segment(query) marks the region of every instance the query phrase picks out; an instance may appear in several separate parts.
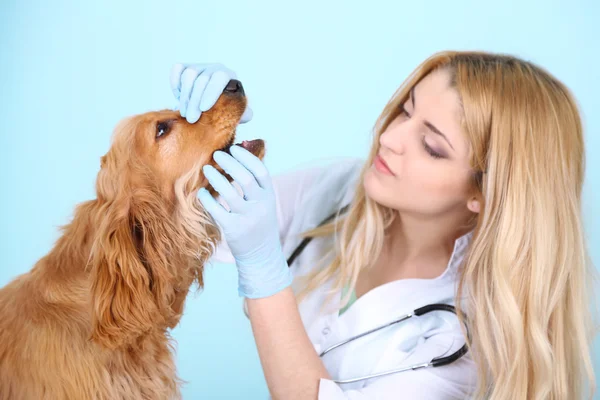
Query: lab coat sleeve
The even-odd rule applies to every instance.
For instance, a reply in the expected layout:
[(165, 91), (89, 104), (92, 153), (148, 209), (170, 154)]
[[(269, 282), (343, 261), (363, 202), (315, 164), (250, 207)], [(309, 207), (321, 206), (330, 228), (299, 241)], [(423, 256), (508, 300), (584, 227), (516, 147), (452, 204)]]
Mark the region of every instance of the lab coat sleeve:
[[(476, 381), (476, 367), (468, 352), (466, 355), (454, 362), (444, 366), (427, 368), (402, 372), (371, 380), (362, 388), (355, 390), (344, 390), (343, 384), (339, 385), (328, 379), (321, 379), (319, 385), (318, 400), (369, 400), (373, 399), (384, 400), (445, 400), (464, 399), (470, 397), (473, 393)], [(423, 343), (417, 346), (413, 352), (402, 362), (402, 366), (417, 364), (430, 360), (441, 355), (446, 355), (459, 348), (464, 341), (459, 335), (446, 333), (432, 336)]]
[(279, 236), (282, 244), (289, 231), (291, 223), (298, 210), (302, 198), (309, 188), (313, 187), (318, 176), (324, 172), (324, 166), (320, 165), (293, 170), (293, 171), (277, 175), (272, 178), (276, 201), (277, 216), (279, 224)]

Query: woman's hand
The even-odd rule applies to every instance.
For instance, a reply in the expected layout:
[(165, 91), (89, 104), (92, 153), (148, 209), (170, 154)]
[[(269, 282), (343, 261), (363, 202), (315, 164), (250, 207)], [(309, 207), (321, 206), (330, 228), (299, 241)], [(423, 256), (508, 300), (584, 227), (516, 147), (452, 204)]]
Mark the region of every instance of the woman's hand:
[(265, 166), (261, 160), (240, 146), (235, 145), (230, 148), (231, 155), (221, 151), (214, 152), (214, 160), (242, 187), (243, 197), (213, 166), (204, 166), (203, 171), (208, 180), (226, 201), (230, 208), (230, 213), (203, 188), (199, 193), (200, 201), (223, 229), (225, 237), (238, 266), (240, 295), (247, 297), (248, 313), (266, 381), (273, 399), (318, 399), (321, 378), (332, 379), (315, 350), (302, 323), (295, 296), (290, 286), (292, 277), (280, 245), (275, 196), (271, 178)]
[[(170, 82), (171, 88), (175, 97), (179, 102), (179, 108), (181, 116), (187, 119), (188, 123), (194, 123), (200, 119), (201, 113), (210, 109), (216, 102), (231, 79), (237, 79), (235, 72), (218, 63), (204, 64), (182, 64), (180, 63), (173, 66), (170, 75)], [(245, 123), (252, 119), (253, 113), (249, 105), (247, 106), (241, 118), (240, 123)]]
[(240, 146), (235, 145), (230, 148), (230, 155), (222, 151), (215, 152), (213, 156), (215, 162), (239, 184), (244, 194), (243, 198), (226, 178), (210, 165), (203, 166), (204, 175), (213, 187), (223, 198), (230, 208), (229, 212), (211, 196), (204, 187), (199, 191), (198, 197), (205, 208), (222, 228), (227, 243), (235, 259), (239, 274), (239, 295), (249, 298), (261, 298), (270, 296), (282, 290), (291, 284), (292, 276), (281, 248), (276, 210), (276, 202), (271, 178), (266, 167), (260, 159)]
[(303, 325), (294, 293), (291, 288), (292, 276), (281, 248), (276, 210), (276, 201), (271, 178), (263, 162), (241, 146), (235, 145), (230, 148), (231, 155), (221, 151), (215, 152), (213, 157), (217, 164), (239, 184), (243, 192), (243, 196), (212, 166), (204, 166), (203, 171), (208, 180), (229, 205), (230, 213), (203, 188), (199, 192), (199, 200), (222, 228), (227, 242), (236, 261), (238, 269), (240, 295), (247, 297), (248, 313), (266, 381), (273, 399), (315, 399), (319, 397), (320, 379), (332, 379), (315, 350)]

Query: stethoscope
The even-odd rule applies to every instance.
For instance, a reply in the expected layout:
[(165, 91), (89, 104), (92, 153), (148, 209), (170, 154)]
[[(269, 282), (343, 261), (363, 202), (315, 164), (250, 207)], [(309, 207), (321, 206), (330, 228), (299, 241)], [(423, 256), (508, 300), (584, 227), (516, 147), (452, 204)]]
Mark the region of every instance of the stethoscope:
[[(385, 371), (351, 379), (339, 380), (334, 380), (335, 383), (342, 384), (347, 384), (389, 375), (397, 373), (431, 367), (438, 367), (446, 365), (458, 360), (468, 352), (468, 346), (466, 342), (462, 347), (450, 355), (443, 357), (436, 357), (427, 362), (422, 363)], [(411, 313), (406, 314), (392, 321), (357, 335), (351, 337), (343, 341), (329, 347), (320, 353), (319, 358), (333, 350), (370, 334), (400, 323), (409, 319), (415, 316), (421, 316), (434, 311), (443, 311), (450, 312), (456, 315), (456, 310), (454, 306), (446, 304), (430, 304), (416, 309)], [(290, 267), (292, 263), (304, 249), (313, 238), (311, 237), (305, 237), (286, 261)], [(322, 221), (319, 225), (320, 226), (330, 221), (338, 215), (343, 213), (349, 208), (350, 203), (339, 210), (335, 212)], [(465, 326), (467, 337), (470, 341), (469, 329)]]

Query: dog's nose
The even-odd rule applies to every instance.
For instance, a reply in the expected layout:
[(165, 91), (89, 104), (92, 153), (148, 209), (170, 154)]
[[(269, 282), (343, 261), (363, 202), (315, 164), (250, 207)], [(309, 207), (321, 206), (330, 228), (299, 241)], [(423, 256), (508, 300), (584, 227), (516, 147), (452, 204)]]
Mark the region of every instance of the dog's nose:
[(225, 86), (224, 92), (243, 94), (244, 94), (244, 90), (242, 85), (240, 81), (236, 79), (231, 79), (233, 80), (230, 80), (226, 87)]

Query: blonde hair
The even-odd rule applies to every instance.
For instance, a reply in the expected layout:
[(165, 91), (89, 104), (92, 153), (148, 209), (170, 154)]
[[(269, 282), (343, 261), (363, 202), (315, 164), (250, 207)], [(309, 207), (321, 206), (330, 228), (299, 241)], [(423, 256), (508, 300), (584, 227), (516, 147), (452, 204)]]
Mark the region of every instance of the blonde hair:
[[(472, 224), (473, 234), (470, 246), (461, 268), (456, 300), (459, 318), (469, 326), (472, 338), (469, 345), (478, 368), (477, 398), (502, 399), (580, 399), (589, 388), (590, 398), (596, 389), (590, 347), (596, 325), (593, 298), (593, 284), (596, 278), (588, 253), (581, 216), (581, 197), (585, 166), (582, 125), (576, 103), (571, 93), (562, 83), (538, 66), (511, 56), (478, 52), (449, 52), (437, 53), (422, 63), (395, 92), (376, 122), (370, 154), (360, 172), (360, 183), (379, 149), (379, 137), (399, 113), (399, 105), (408, 99), (411, 88), (436, 68), (445, 68), (452, 74), (451, 85), (457, 90), (463, 109), (462, 128), (471, 146), (472, 185), (482, 199), (482, 209)], [(366, 197), (362, 184), (357, 184), (355, 195), (347, 212), (326, 225), (302, 233), (303, 238), (334, 235), (334, 245), (318, 262), (326, 265), (305, 276), (297, 296), (298, 301), (331, 278), (333, 283), (328, 296), (334, 296), (346, 284), (354, 288), (360, 271), (370, 267), (382, 249), (385, 230), (398, 214)], [(348, 303), (349, 291), (342, 301), (342, 306)], [(468, 308), (469, 320), (465, 316), (463, 308)]]

